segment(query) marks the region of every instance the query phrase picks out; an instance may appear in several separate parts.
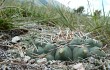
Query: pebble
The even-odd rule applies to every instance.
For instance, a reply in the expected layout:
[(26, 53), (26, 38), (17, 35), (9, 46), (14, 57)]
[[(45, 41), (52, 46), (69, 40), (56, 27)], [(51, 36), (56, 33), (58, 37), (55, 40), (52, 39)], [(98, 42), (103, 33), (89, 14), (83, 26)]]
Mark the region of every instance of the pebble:
[(13, 37), (11, 42), (13, 43), (17, 43), (22, 39), (18, 36), (14, 36), (16, 37)]

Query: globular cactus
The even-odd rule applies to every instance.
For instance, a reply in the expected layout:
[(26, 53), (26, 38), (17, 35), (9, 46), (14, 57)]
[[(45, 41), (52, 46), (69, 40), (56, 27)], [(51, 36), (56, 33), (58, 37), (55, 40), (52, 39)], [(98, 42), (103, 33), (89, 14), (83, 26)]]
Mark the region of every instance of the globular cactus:
[(61, 61), (70, 60), (76, 60), (83, 59), (89, 57), (92, 53), (92, 55), (95, 54), (96, 54), (96, 55), (101, 57), (106, 56), (105, 52), (100, 49), (100, 48), (104, 47), (103, 46), (102, 42), (99, 41), (91, 38), (89, 37), (82, 37), (76, 36), (70, 41), (71, 40), (67, 41), (65, 40), (57, 42), (58, 43), (51, 43), (53, 42), (49, 43), (51, 42), (47, 43), (43, 42), (37, 39), (35, 41), (35, 45), (37, 49), (34, 49), (34, 51), (29, 51), (32, 52), (30, 54), (28, 50), (27, 54), (28, 52), (30, 56), (31, 54), (32, 53), (39, 54), (39, 55), (46, 54), (45, 58), (47, 58), (47, 60), (55, 60), (53, 59), (58, 60), (63, 60)]
[(89, 53), (89, 51), (87, 47), (85, 46), (80, 46), (82, 45), (75, 47), (73, 51), (73, 60), (83, 59), (88, 57)]
[(47, 43), (44, 48), (44, 52), (47, 53), (52, 52), (50, 51), (56, 52), (54, 51), (56, 47), (55, 46), (54, 44), (48, 43)]
[(47, 54), (45, 58), (47, 58), (47, 60), (54, 60), (54, 55), (50, 53), (48, 54)]
[(33, 52), (34, 53), (39, 54), (39, 55), (44, 53), (44, 48), (38, 46), (38, 47), (35, 48)]
[(87, 44), (89, 48), (91, 48), (95, 46), (100, 47), (100, 49), (103, 45), (102, 42), (99, 41), (91, 38), (87, 38), (89, 39), (85, 39), (84, 43), (86, 46)]
[(45, 47), (46, 43), (47, 42), (40, 41), (38, 38), (37, 40), (36, 38), (35, 43), (36, 46)]
[(72, 53), (71, 49), (67, 46), (63, 46), (65, 47), (62, 47), (58, 49), (57, 50), (55, 55), (55, 59), (58, 60), (72, 60)]
[(46, 43), (41, 41), (38, 39), (36, 39), (35, 42), (34, 49), (32, 53), (37, 54), (39, 55), (44, 53), (44, 48), (46, 44)]
[(75, 46), (83, 44), (83, 39), (79, 37), (75, 37), (71, 42), (70, 40), (69, 46), (73, 51), (74, 47), (77, 47)]
[(91, 47), (90, 52), (93, 56), (94, 55), (102, 57), (105, 57), (106, 55), (106, 54), (103, 50), (96, 46), (92, 48)]

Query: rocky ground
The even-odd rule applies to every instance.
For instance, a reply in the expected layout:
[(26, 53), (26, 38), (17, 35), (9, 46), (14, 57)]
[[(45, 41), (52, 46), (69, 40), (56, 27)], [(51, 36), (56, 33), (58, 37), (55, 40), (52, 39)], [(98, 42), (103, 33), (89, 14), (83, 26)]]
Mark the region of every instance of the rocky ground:
[(44, 41), (49, 42), (56, 42), (64, 40), (67, 40), (67, 42), (75, 36), (72, 34), (79, 31), (72, 32), (74, 31), (69, 30), (69, 28), (67, 28), (63, 29), (59, 27), (55, 27), (43, 25), (38, 24), (31, 22), (27, 22), (23, 23), (19, 23), (22, 24), (26, 24), (24, 25), (19, 27), (19, 28), (8, 31), (0, 31), (0, 70), (109, 70), (110, 68), (110, 62), (108, 53), (106, 57), (96, 59), (95, 56), (88, 57), (88, 58), (83, 60), (77, 61), (65, 61), (55, 60), (47, 61), (47, 59), (43, 57), (45, 56), (43, 55), (33, 55), (37, 58), (34, 58), (34, 59), (27, 55), (26, 56), (26, 51), (29, 50), (33, 49), (33, 46), (35, 46), (35, 40), (36, 38), (42, 40), (44, 43)]

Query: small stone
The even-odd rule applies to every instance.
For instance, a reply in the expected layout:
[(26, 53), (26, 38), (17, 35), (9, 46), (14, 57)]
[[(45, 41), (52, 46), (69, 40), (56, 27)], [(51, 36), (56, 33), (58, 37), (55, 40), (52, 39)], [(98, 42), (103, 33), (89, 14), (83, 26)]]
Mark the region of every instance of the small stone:
[(47, 59), (45, 58), (40, 58), (42, 59), (38, 59), (37, 62), (39, 64), (43, 64), (47, 62)]
[(35, 59), (33, 59), (29, 60), (29, 62), (30, 64), (34, 64), (35, 63)]
[(31, 58), (32, 57), (26, 56), (25, 56), (23, 60), (25, 61), (23, 62), (28, 62)]
[(20, 42), (21, 38), (18, 36), (14, 36), (16, 37), (13, 37), (11, 42), (13, 43), (17, 43)]
[(85, 70), (85, 69), (82, 63), (79, 63), (75, 65), (74, 64), (73, 68), (79, 70)]

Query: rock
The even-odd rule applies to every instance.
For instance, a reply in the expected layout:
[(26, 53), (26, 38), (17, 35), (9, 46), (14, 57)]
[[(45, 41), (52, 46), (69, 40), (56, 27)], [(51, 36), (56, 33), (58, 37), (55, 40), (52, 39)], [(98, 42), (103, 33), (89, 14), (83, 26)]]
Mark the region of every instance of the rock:
[(39, 64), (43, 64), (47, 62), (47, 59), (45, 58), (40, 58), (42, 59), (38, 59), (37, 62)]
[(33, 59), (29, 60), (29, 62), (30, 64), (34, 64), (35, 63), (35, 59)]
[(16, 43), (20, 42), (21, 38), (18, 36), (14, 36), (16, 37), (13, 37), (11, 41), (12, 43)]
[(85, 69), (82, 63), (79, 63), (73, 66), (73, 68), (77, 70), (85, 70)]
[(32, 58), (28, 56), (25, 56), (23, 60), (25, 61), (23, 62), (26, 62), (30, 60)]

